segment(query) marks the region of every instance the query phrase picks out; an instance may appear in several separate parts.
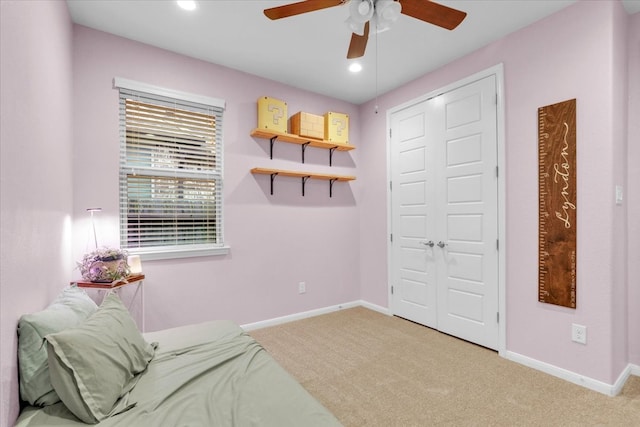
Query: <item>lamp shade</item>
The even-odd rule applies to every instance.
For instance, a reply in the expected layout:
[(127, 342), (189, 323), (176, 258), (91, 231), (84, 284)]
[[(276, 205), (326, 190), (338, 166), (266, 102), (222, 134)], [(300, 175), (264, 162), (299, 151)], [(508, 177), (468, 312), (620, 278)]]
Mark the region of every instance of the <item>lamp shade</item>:
[(132, 255), (128, 257), (127, 262), (130, 268), (130, 273), (133, 274), (138, 274), (142, 273), (141, 260), (140, 256), (138, 255)]

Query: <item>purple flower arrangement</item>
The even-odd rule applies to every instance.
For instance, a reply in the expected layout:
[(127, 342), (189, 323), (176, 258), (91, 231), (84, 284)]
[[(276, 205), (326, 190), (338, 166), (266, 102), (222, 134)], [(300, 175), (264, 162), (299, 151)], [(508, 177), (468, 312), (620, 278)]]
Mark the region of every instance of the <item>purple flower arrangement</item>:
[(84, 255), (82, 261), (77, 263), (79, 269), (83, 278), (92, 282), (98, 282), (107, 283), (116, 281), (127, 277), (130, 273), (130, 268), (127, 262), (127, 253), (125, 250), (103, 247)]

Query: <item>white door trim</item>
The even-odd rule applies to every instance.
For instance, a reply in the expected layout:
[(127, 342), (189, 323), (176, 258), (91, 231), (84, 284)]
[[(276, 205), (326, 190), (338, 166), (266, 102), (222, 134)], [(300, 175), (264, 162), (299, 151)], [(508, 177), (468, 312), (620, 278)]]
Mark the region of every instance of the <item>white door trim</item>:
[[(504, 78), (504, 68), (502, 63), (496, 65), (399, 105), (387, 110), (386, 118), (387, 122), (386, 140), (387, 152), (387, 182), (391, 182), (391, 147), (390, 138), (391, 118), (394, 113), (444, 93), (461, 87), (478, 80), (494, 75), (496, 80), (497, 100), (497, 133), (498, 191), (498, 240), (499, 244), (498, 259), (498, 290), (499, 294), (498, 301), (499, 323), (498, 352), (502, 357), (506, 357), (506, 228), (506, 185), (505, 174), (506, 170), (505, 143)], [(392, 248), (390, 238), (387, 242), (388, 286), (388, 297), (390, 313), (394, 313), (393, 300), (391, 293), (392, 279)], [(391, 191), (390, 186), (387, 186), (387, 228), (389, 237), (392, 232), (392, 214)]]

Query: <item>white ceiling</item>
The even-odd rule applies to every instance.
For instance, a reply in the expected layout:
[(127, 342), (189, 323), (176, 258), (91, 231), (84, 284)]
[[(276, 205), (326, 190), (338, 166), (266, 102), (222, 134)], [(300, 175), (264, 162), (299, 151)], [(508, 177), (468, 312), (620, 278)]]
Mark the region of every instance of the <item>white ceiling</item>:
[[(297, 1), (239, 0), (197, 0), (198, 8), (192, 12), (182, 10), (171, 0), (67, 0), (72, 19), (75, 23), (277, 81), (356, 104), (361, 104), (486, 45), (506, 35), (570, 5), (576, 0), (437, 0), (441, 4), (467, 12), (467, 18), (452, 32), (402, 14), (391, 30), (376, 35), (372, 30), (365, 56), (357, 60), (363, 64), (363, 71), (355, 75), (346, 70), (351, 60), (345, 59), (351, 34), (344, 22), (350, 12), (346, 5), (272, 21), (262, 14), (263, 9)], [(624, 6), (630, 14), (640, 11), (640, 0), (624, 0)]]

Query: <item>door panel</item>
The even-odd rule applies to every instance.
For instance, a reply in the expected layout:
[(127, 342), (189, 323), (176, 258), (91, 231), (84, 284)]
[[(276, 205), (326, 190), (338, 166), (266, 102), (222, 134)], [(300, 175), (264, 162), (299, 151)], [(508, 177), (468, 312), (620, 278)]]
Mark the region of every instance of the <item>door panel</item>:
[(460, 289), (449, 289), (448, 301), (447, 302), (449, 309), (449, 315), (457, 317), (463, 321), (468, 321), (482, 323), (483, 317), (483, 312), (482, 308), (483, 302), (483, 296), (475, 293), (464, 291)]
[(408, 149), (400, 153), (400, 159), (399, 166), (402, 167), (401, 174), (408, 174), (408, 173), (424, 171), (426, 166), (425, 163), (425, 149), (422, 147), (414, 149)]
[(393, 234), (391, 275), (393, 282), (392, 309), (395, 314), (493, 349), (498, 347), (498, 261), (496, 244), (498, 227), (497, 208), (497, 177), (496, 90), (495, 77), (491, 76), (394, 113), (391, 117), (391, 175), (393, 186), (391, 193), (391, 221)]
[[(497, 118), (495, 77), (491, 76), (442, 95), (438, 102), (445, 106), (432, 114), (443, 114), (444, 127), (433, 127), (428, 137), (445, 143), (448, 159), (438, 164), (437, 175), (446, 181), (446, 190), (436, 194), (438, 207), (437, 222), (441, 225), (446, 245), (441, 253), (447, 267), (438, 270), (438, 329), (442, 331), (493, 349), (498, 347), (498, 255), (496, 242), (498, 238), (497, 161)], [(459, 147), (470, 147), (469, 151), (451, 157), (450, 153), (461, 151)], [(475, 220), (461, 221), (460, 218), (474, 218)]]
[(402, 263), (401, 267), (407, 274), (404, 276), (411, 276), (410, 272), (413, 273), (422, 274), (427, 273), (427, 269), (424, 261), (423, 250), (419, 248), (402, 247), (401, 250), (402, 259)]
[(480, 162), (482, 161), (482, 142), (481, 135), (476, 134), (450, 141), (447, 142), (447, 166), (467, 165)]
[(460, 215), (450, 214), (447, 219), (447, 230), (449, 230), (449, 242), (464, 242), (462, 241), (481, 243), (483, 239), (482, 227), (483, 215), (481, 214), (470, 214)]
[(483, 280), (482, 270), (483, 262), (482, 256), (474, 253), (468, 253), (448, 251), (449, 258), (451, 261), (448, 265), (448, 278), (451, 280), (459, 279), (481, 283)]
[(419, 206), (417, 207), (425, 206), (426, 202), (426, 187), (427, 183), (423, 180), (419, 180), (415, 181), (409, 181), (401, 183), (399, 191), (401, 195), (403, 202), (403, 207), (407, 208), (413, 206)]
[(392, 223), (393, 235), (392, 258), (397, 261), (392, 273), (394, 288), (394, 298), (392, 303), (402, 316), (411, 319), (419, 318), (423, 324), (434, 327), (436, 323), (436, 310), (435, 265), (433, 261), (434, 249), (424, 244), (433, 233), (434, 221), (433, 200), (428, 200), (434, 190), (431, 145), (426, 143), (426, 120), (423, 105), (401, 111), (393, 117), (393, 126), (399, 129), (393, 139), (394, 147), (392, 154), (392, 161), (395, 166), (392, 170), (392, 180), (395, 184), (395, 189), (392, 193)]
[(448, 178), (446, 183), (447, 193), (447, 203), (450, 205), (460, 203), (465, 203), (465, 204), (482, 201), (483, 179), (482, 175), (472, 175), (470, 176), (453, 176)]
[(425, 215), (406, 215), (400, 218), (400, 228), (401, 236), (405, 236), (407, 238), (414, 238), (418, 239), (423, 238), (426, 234), (426, 219), (427, 219)]
[(428, 303), (427, 298), (428, 292), (425, 292), (425, 286), (423, 283), (404, 278), (402, 282), (401, 291), (402, 295), (403, 303), (411, 304), (415, 304), (417, 310), (420, 307), (427, 306), (429, 302)]

